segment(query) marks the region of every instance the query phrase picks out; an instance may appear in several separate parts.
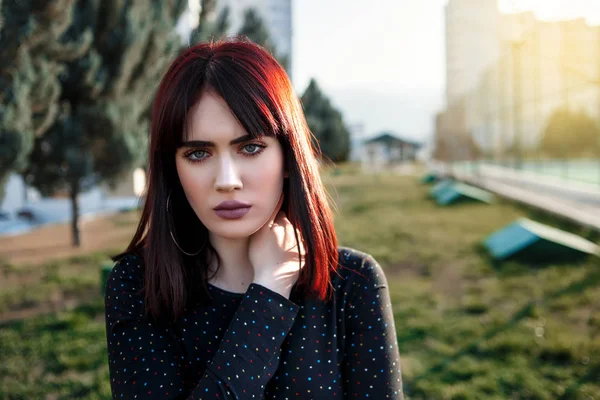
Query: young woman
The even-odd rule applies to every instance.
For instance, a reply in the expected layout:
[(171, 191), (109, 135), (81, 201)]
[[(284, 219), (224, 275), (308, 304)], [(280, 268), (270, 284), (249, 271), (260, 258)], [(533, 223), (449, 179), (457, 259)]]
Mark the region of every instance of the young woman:
[(191, 47), (176, 58), (162, 79), (153, 106), (150, 140), (147, 195), (138, 229), (125, 252), (114, 259), (116, 263), (108, 278), (105, 298), (108, 356), (113, 399), (365, 399), (403, 399), (397, 339), (386, 278), (379, 264), (369, 254), (347, 247), (338, 247), (330, 206), (319, 173), (319, 149), (307, 126), (300, 103), (283, 68), (266, 50), (244, 39), (237, 38)]

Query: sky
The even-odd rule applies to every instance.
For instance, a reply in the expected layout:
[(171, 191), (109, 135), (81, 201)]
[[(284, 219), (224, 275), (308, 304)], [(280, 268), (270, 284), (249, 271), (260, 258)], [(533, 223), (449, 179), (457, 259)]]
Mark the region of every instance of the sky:
[[(293, 0), (293, 41), (292, 78), (296, 91), (301, 95), (312, 77), (342, 113), (347, 124), (363, 124), (363, 137), (372, 137), (384, 130), (392, 131), (400, 137), (422, 141), (428, 140), (434, 132), (434, 115), (444, 107), (445, 76), (444, 21), (444, 7), (448, 0), (372, 0), (365, 6), (364, 0)], [(511, 5), (516, 4), (518, 10), (534, 10), (541, 19), (554, 19), (568, 17), (587, 16), (590, 23), (600, 23), (600, 0), (500, 0), (500, 9), (506, 12), (513, 11)]]
[(499, 7), (502, 12), (511, 12), (523, 10), (534, 10), (540, 19), (553, 20), (569, 18), (585, 17), (590, 24), (600, 24), (600, 1), (596, 0), (499, 0)]
[(434, 113), (442, 106), (445, 82), (443, 6), (446, 0), (424, 0), (416, 1), (394, 0), (378, 0), (369, 2), (369, 7), (365, 7), (365, 2), (358, 0), (293, 0), (293, 55), (292, 76), (296, 91), (301, 94), (313, 77), (344, 115), (345, 121), (350, 124), (363, 123), (365, 137), (373, 136), (381, 130), (392, 130), (402, 137), (417, 139), (424, 138), (432, 133)]

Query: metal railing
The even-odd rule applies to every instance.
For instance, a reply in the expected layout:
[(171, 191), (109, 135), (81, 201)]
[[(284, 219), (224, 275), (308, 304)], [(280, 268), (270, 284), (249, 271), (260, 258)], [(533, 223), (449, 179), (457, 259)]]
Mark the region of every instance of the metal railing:
[(501, 162), (493, 160), (461, 161), (453, 162), (450, 167), (459, 171), (475, 173), (482, 168), (489, 167), (499, 167), (528, 174), (536, 174), (544, 177), (560, 179), (566, 181), (600, 186), (600, 158), (596, 159), (591, 158), (589, 159), (531, 159), (518, 162), (514, 160), (508, 159)]

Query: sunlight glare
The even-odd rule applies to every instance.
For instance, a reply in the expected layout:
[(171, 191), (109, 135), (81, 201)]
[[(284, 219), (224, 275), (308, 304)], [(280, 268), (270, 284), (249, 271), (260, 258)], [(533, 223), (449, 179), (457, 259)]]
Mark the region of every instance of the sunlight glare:
[(499, 0), (499, 8), (502, 12), (507, 13), (519, 12), (531, 10), (541, 19), (546, 20), (560, 20), (578, 18), (583, 17), (587, 19), (589, 23), (596, 24), (600, 24), (600, 1), (596, 0)]

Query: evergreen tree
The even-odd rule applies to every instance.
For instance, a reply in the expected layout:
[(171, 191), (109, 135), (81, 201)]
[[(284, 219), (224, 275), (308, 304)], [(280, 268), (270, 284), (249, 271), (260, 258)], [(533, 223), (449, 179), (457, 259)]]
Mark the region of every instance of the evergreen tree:
[(269, 32), (258, 12), (253, 8), (248, 8), (244, 13), (244, 20), (239, 32), (240, 35), (246, 36), (251, 40), (272, 52), (274, 48), (270, 38)]
[[(178, 50), (178, 38), (174, 30), (177, 20), (187, 5), (187, 0), (133, 0), (128, 2), (97, 0), (75, 0), (31, 1), (25, 6), (13, 8), (9, 16), (19, 22), (14, 24), (15, 34), (32, 29), (28, 36), (34, 45), (17, 47), (16, 53), (24, 60), (20, 65), (32, 65), (30, 83), (25, 88), (28, 97), (13, 96), (7, 108), (22, 112), (14, 119), (27, 127), (28, 119), (33, 134), (17, 127), (12, 137), (26, 136), (34, 138), (33, 149), (25, 170), (26, 181), (46, 195), (59, 191), (67, 191), (72, 202), (72, 229), (74, 246), (81, 244), (78, 226), (79, 212), (76, 199), (81, 192), (102, 181), (115, 184), (123, 171), (127, 171), (141, 159), (147, 148), (148, 111), (157, 83), (169, 62)], [(35, 104), (32, 99), (40, 96), (39, 81), (46, 82), (47, 92), (43, 98), (47, 116), (37, 124)], [(2, 39), (12, 33), (4, 25)], [(21, 145), (25, 155), (31, 146)], [(38, 7), (38, 13), (32, 13), (32, 4)], [(32, 117), (27, 116), (26, 108), (32, 110)], [(12, 141), (24, 143), (25, 139), (17, 139)], [(8, 19), (3, 6), (3, 17)], [(20, 100), (26, 104), (19, 108)]]
[(270, 37), (269, 31), (259, 13), (253, 8), (247, 8), (244, 13), (244, 20), (239, 32), (239, 34), (245, 36), (255, 43), (258, 44), (266, 49), (273, 55), (289, 74), (289, 58), (285, 55), (278, 54), (275, 47), (274, 43)]
[(556, 110), (550, 117), (541, 142), (541, 150), (548, 155), (556, 157), (575, 157), (600, 155), (600, 128), (597, 122), (583, 111), (577, 112), (562, 108)]
[(439, 161), (447, 161), (445, 162), (453, 161), (453, 145), (456, 144), (452, 142), (450, 135), (446, 134), (446, 132), (436, 132), (433, 143), (433, 147), (432, 158)]
[(333, 162), (338, 162), (347, 160), (350, 152), (350, 134), (343, 121), (342, 114), (332, 106), (329, 100), (325, 96), (314, 79), (311, 79), (310, 83), (301, 98), (308, 125), (319, 145), (323, 154)]
[(59, 76), (65, 73), (65, 63), (75, 59), (88, 50), (91, 44), (91, 35), (84, 35), (75, 41), (67, 42), (60, 40), (70, 24), (72, 7), (75, 0), (33, 1), (26, 2), (8, 1), (0, 1), (0, 182), (4, 181), (10, 172), (20, 172), (27, 165), (27, 156), (32, 150), (35, 137), (39, 137), (46, 133), (58, 116), (61, 87)]
[(199, 15), (199, 23), (197, 28), (191, 33), (191, 43), (195, 43), (204, 42), (212, 40), (216, 40), (226, 35), (229, 28), (229, 16), (230, 12), (229, 7), (223, 8), (219, 15), (216, 15), (216, 10), (217, 0), (202, 0), (201, 5), (201, 9)]

